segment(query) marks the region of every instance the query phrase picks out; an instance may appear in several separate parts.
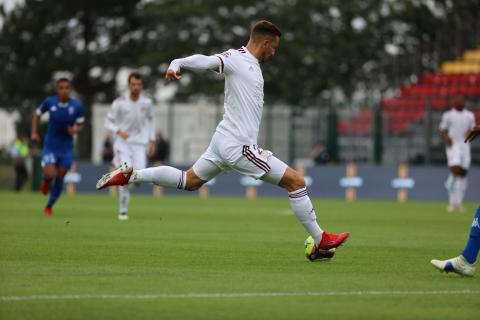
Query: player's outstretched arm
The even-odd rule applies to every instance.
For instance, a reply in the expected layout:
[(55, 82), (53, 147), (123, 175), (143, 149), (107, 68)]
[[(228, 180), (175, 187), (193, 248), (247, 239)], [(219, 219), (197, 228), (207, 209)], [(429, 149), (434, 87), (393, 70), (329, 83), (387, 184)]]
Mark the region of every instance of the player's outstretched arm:
[(466, 137), (465, 142), (466, 143), (472, 142), (479, 134), (480, 136), (480, 125), (476, 125), (478, 126), (473, 127), (468, 133)]
[(166, 73), (165, 78), (170, 81), (181, 80), (181, 69), (204, 70), (219, 70), (222, 62), (221, 58), (217, 56), (208, 56), (197, 54), (187, 57), (173, 60), (170, 64)]
[(40, 116), (36, 114), (36, 115), (33, 116), (31, 130), (31, 140), (35, 142), (40, 142), (40, 136), (38, 132), (38, 128), (40, 120)]

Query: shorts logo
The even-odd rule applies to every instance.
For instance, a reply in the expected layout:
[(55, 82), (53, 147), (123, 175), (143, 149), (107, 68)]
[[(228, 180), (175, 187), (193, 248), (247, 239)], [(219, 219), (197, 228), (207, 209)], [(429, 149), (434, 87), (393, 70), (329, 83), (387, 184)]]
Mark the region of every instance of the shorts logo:
[(245, 145), (244, 147), (243, 145), (242, 155), (246, 157), (249, 161), (259, 168), (267, 173), (271, 170), (271, 168), (268, 164), (267, 162), (262, 159), (256, 157), (254, 153), (250, 150), (250, 147)]
[(55, 157), (53, 153), (48, 153), (48, 154), (43, 155), (41, 165), (44, 166), (50, 164), (54, 164), (56, 161)]

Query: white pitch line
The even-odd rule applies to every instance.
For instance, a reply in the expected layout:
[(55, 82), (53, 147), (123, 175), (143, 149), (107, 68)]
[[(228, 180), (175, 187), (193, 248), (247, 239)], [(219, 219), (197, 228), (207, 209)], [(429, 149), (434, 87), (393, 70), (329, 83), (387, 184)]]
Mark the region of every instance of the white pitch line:
[(296, 297), (313, 296), (317, 297), (360, 296), (427, 296), (450, 295), (475, 295), (480, 294), (480, 290), (443, 290), (438, 291), (346, 291), (316, 292), (267, 292), (225, 293), (200, 293), (170, 294), (166, 293), (160, 294), (81, 294), (55, 295), (42, 295), (20, 296), (0, 296), (0, 301), (15, 301), (38, 300), (72, 300), (95, 299), (116, 299), (139, 300), (174, 299), (194, 299), (199, 298), (203, 299), (226, 298), (278, 297)]

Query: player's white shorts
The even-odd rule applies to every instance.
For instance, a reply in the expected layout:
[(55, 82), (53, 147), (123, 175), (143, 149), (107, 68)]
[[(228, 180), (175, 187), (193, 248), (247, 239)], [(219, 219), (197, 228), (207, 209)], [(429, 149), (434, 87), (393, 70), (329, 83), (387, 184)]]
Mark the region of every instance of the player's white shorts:
[(269, 150), (264, 150), (256, 145), (243, 145), (220, 133), (216, 132), (213, 137), (209, 146), (205, 153), (199, 158), (193, 166), (193, 170), (198, 177), (204, 181), (208, 181), (223, 172), (234, 170), (242, 174), (277, 185), (283, 176), (287, 168), (286, 164), (277, 158)]
[(146, 167), (146, 161), (147, 163), (146, 154), (146, 145), (142, 144), (132, 143), (128, 143), (121, 140), (117, 139), (114, 143), (113, 147), (114, 153), (112, 164), (116, 167), (120, 166), (122, 163), (127, 162), (131, 166), (132, 166), (136, 169), (142, 169)]
[(446, 152), (448, 164), (449, 167), (455, 166), (459, 166), (465, 169), (469, 169), (471, 161), (471, 157), (470, 148), (468, 144), (462, 143), (454, 144), (450, 147), (446, 148)]

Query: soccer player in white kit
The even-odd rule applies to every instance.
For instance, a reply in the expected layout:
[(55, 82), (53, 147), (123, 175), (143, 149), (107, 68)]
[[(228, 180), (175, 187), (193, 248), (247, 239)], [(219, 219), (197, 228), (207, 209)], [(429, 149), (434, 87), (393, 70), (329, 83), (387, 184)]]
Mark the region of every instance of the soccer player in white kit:
[[(111, 132), (114, 138), (113, 148), (114, 152), (113, 165), (117, 167), (124, 163), (137, 169), (142, 169), (146, 167), (146, 156), (154, 153), (155, 149), (155, 128), (152, 99), (142, 94), (143, 86), (143, 77), (138, 73), (134, 72), (129, 75), (128, 80), (128, 92), (115, 99), (105, 121), (105, 128)], [(118, 218), (121, 220), (128, 220), (128, 207), (130, 199), (130, 189), (127, 184), (126, 186), (119, 186), (119, 214)]]
[(450, 174), (445, 185), (449, 194), (449, 205), (447, 209), (450, 212), (458, 211), (462, 212), (465, 210), (463, 206), (463, 200), (467, 186), (467, 175), (471, 160), (470, 149), (470, 145), (463, 143), (468, 133), (475, 125), (475, 115), (470, 111), (464, 109), (464, 98), (461, 94), (453, 97), (453, 108), (443, 114), (441, 122), (439, 127), (441, 136), (446, 144), (446, 152), (448, 165), (450, 169)]
[(225, 97), (224, 104), (225, 112), (222, 120), (219, 124), (208, 148), (188, 171), (184, 172), (170, 166), (161, 166), (140, 170), (124, 165), (112, 172), (106, 174), (97, 182), (97, 188), (101, 189), (108, 186), (140, 182), (149, 182), (163, 186), (187, 190), (197, 190), (205, 183), (223, 172), (234, 170), (241, 173), (279, 186), (287, 190), (293, 211), (315, 242), (309, 257), (324, 258), (327, 251), (341, 245), (348, 237), (350, 233), (332, 234), (323, 231), (317, 223), (315, 211), (308, 195), (304, 179), (301, 175), (276, 157), (269, 151), (258, 147), (257, 141), (264, 100), (264, 83), (260, 63), (273, 56), (279, 44), (281, 33), (277, 27), (268, 21), (259, 21), (253, 26), (248, 44), (238, 49), (231, 49), (222, 53), (209, 56), (195, 55), (172, 61), (166, 73), (166, 79), (173, 81), (181, 79), (181, 69), (213, 70), (225, 75)]

